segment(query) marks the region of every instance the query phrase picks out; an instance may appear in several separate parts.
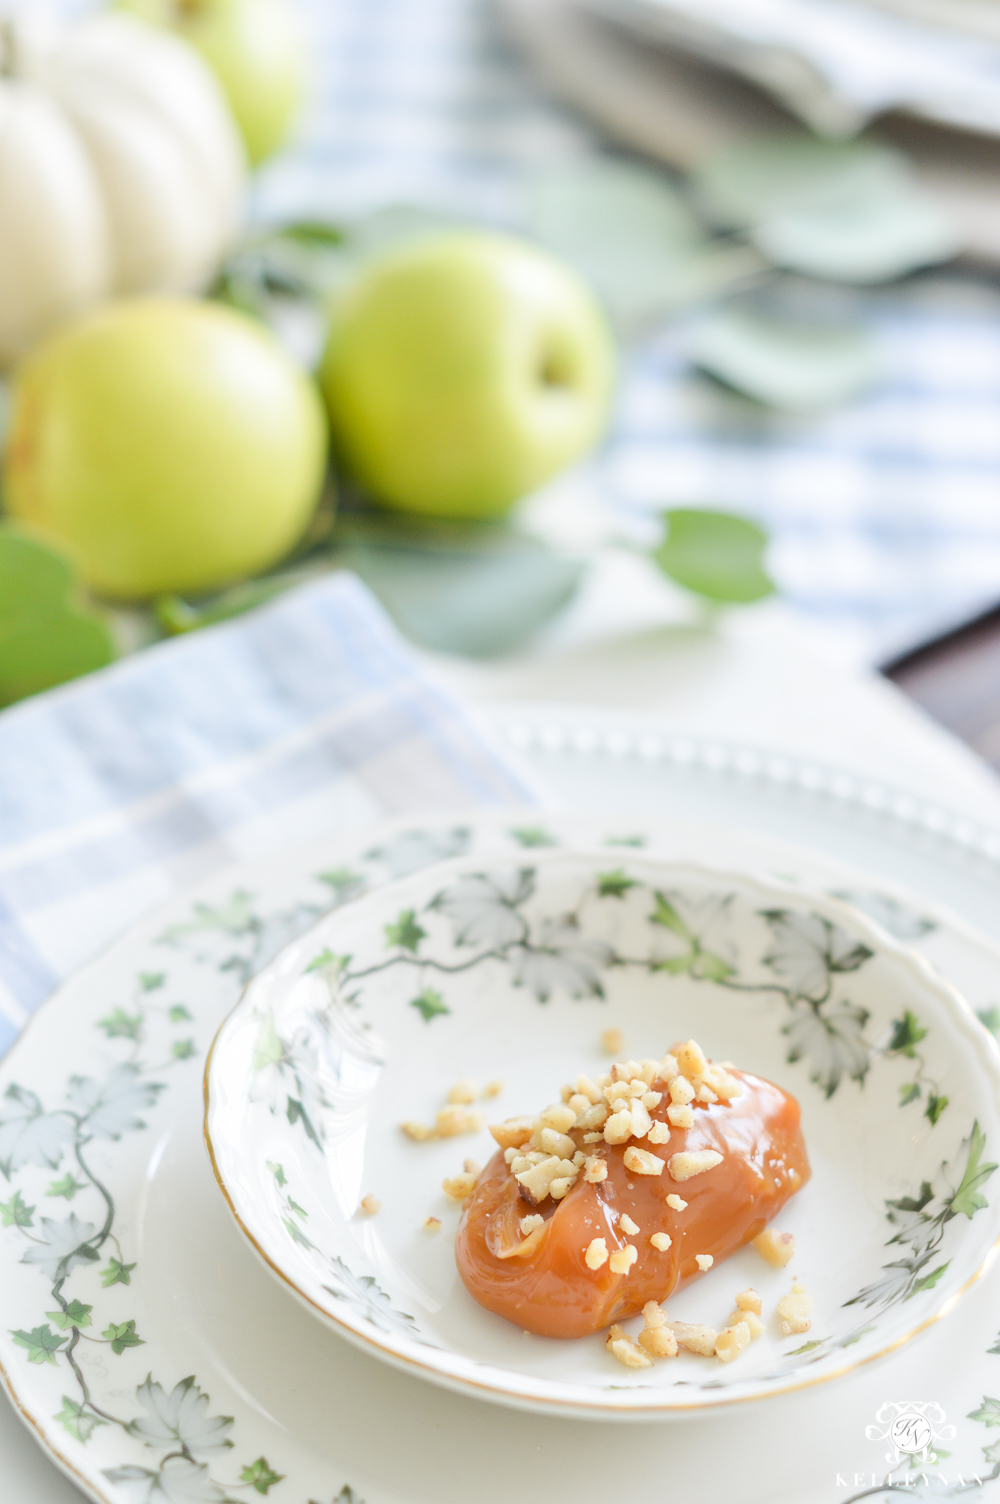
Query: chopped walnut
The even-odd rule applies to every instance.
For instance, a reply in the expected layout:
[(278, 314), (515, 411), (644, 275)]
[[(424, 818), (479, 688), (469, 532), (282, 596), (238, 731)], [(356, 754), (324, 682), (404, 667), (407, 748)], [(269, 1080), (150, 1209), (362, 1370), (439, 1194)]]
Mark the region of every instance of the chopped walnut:
[(737, 1307), (730, 1315), (727, 1322), (727, 1326), (731, 1327), (740, 1322), (744, 1322), (748, 1328), (751, 1340), (755, 1340), (765, 1332), (766, 1328), (760, 1317), (751, 1310), (743, 1310)]
[(687, 1207), (688, 1203), (675, 1193), (669, 1193), (666, 1198), (666, 1202), (667, 1206), (676, 1211), (684, 1211)]
[(752, 1288), (748, 1288), (738, 1293), (735, 1299), (737, 1309), (744, 1311), (750, 1311), (759, 1317), (761, 1313), (761, 1299), (758, 1293)]
[(562, 1159), (556, 1156), (544, 1157), (538, 1162), (519, 1172), (515, 1170), (517, 1160), (512, 1164), (520, 1189), (520, 1195), (532, 1205), (537, 1205), (549, 1195), (552, 1182), (558, 1179), (574, 1179), (577, 1171), (571, 1160)]
[(530, 1140), (533, 1130), (533, 1120), (524, 1116), (507, 1119), (503, 1124), (489, 1126), (489, 1131), (496, 1142), (501, 1148), (521, 1148)]
[(404, 1121), (399, 1125), (402, 1132), (415, 1141), (420, 1142), (437, 1137), (434, 1130), (422, 1124), (412, 1121)]
[(442, 1184), (442, 1189), (449, 1198), (458, 1201), (463, 1201), (471, 1195), (475, 1188), (478, 1176), (470, 1173), (465, 1172), (459, 1175), (445, 1178)]
[(632, 1132), (633, 1136), (640, 1139), (645, 1137), (652, 1125), (652, 1120), (648, 1111), (640, 1099), (632, 1102), (631, 1111)]
[(616, 1325), (610, 1328), (605, 1344), (608, 1351), (621, 1363), (630, 1368), (642, 1368), (652, 1366), (652, 1359)]
[(649, 1240), (652, 1246), (660, 1252), (665, 1252), (672, 1246), (672, 1240), (669, 1235), (664, 1232), (657, 1232), (652, 1235)]
[(544, 1218), (538, 1214), (533, 1214), (521, 1218), (519, 1225), (522, 1236), (526, 1237), (536, 1229), (544, 1226)]
[(768, 1228), (752, 1240), (753, 1245), (763, 1256), (772, 1267), (784, 1267), (791, 1261), (795, 1252), (795, 1239), (791, 1233), (782, 1233), (772, 1228)]
[(442, 1224), (441, 1219), (434, 1216), (429, 1216), (424, 1219), (422, 1226), (424, 1231), (430, 1233), (437, 1233), (441, 1228)]
[(554, 1200), (559, 1200), (564, 1198), (575, 1183), (576, 1175), (571, 1176), (562, 1176), (554, 1178), (549, 1185), (549, 1193)]
[(678, 1075), (679, 1069), (676, 1057), (671, 1053), (666, 1053), (659, 1066), (654, 1080), (668, 1083)]
[(627, 1275), (639, 1257), (636, 1249), (632, 1244), (627, 1244), (610, 1255), (609, 1266), (611, 1272), (616, 1274)]
[(693, 1039), (688, 1041), (676, 1053), (677, 1062), (681, 1073), (689, 1078), (698, 1078), (702, 1076), (708, 1066), (708, 1062), (700, 1046)]
[(602, 1100), (590, 1107), (579, 1115), (577, 1123), (578, 1127), (589, 1130), (602, 1129), (607, 1120), (608, 1116), (608, 1109), (606, 1103)]
[(671, 1104), (666, 1110), (669, 1123), (675, 1128), (688, 1129), (694, 1125), (694, 1113), (691, 1106)]
[(591, 1144), (604, 1141), (604, 1136), (602, 1132), (590, 1132), (583, 1135), (583, 1143), (587, 1144)]
[(602, 1088), (587, 1075), (581, 1074), (576, 1081), (576, 1092), (586, 1097), (591, 1104), (596, 1104), (602, 1100)]
[(652, 1125), (647, 1136), (647, 1141), (652, 1144), (662, 1144), (668, 1142), (670, 1137), (670, 1128), (668, 1124), (658, 1120), (652, 1123)]
[(585, 1161), (583, 1176), (585, 1182), (594, 1184), (602, 1182), (607, 1178), (608, 1172), (607, 1162), (602, 1157), (592, 1156)]
[(664, 1169), (665, 1161), (653, 1153), (630, 1146), (624, 1152), (624, 1163), (626, 1168), (634, 1173), (647, 1176), (660, 1175)]
[(655, 1301), (649, 1301), (643, 1308), (644, 1327), (638, 1338), (638, 1342), (647, 1353), (654, 1357), (672, 1357), (677, 1355), (678, 1347), (676, 1336), (667, 1324), (665, 1314)]
[(483, 1126), (482, 1114), (467, 1111), (464, 1107), (452, 1104), (443, 1108), (436, 1114), (435, 1129), (437, 1136), (446, 1138), (479, 1131)]
[(477, 1177), (482, 1173), (482, 1166), (474, 1159), (470, 1158), (466, 1158), (463, 1163), (463, 1168), (464, 1172), (471, 1174)]
[(669, 1083), (668, 1093), (673, 1104), (682, 1106), (690, 1104), (695, 1097), (695, 1091), (690, 1082), (680, 1074)]
[(532, 1143), (537, 1138), (537, 1147), (547, 1153), (571, 1159), (576, 1150), (576, 1143), (570, 1136), (551, 1127), (543, 1127), (532, 1136)]
[(680, 1347), (703, 1356), (714, 1356), (717, 1337), (716, 1330), (704, 1324), (691, 1324), (668, 1320), (668, 1326), (673, 1332)]
[(626, 1142), (632, 1135), (632, 1125), (631, 1114), (627, 1109), (610, 1116), (604, 1126), (604, 1140), (610, 1144), (618, 1144)]
[(699, 1254), (695, 1256), (699, 1269), (704, 1273), (714, 1265), (714, 1257), (706, 1254)]
[(619, 1081), (630, 1082), (635, 1078), (641, 1076), (641, 1067), (638, 1061), (620, 1061), (612, 1065), (611, 1070), (612, 1081)]
[(682, 1182), (706, 1172), (722, 1162), (723, 1155), (713, 1150), (700, 1150), (696, 1151), (683, 1151), (672, 1156), (668, 1163), (669, 1171), (672, 1179), (677, 1182)]
[(619, 1219), (619, 1225), (622, 1231), (631, 1236), (640, 1233), (640, 1228), (628, 1214), (624, 1212)]
[(495, 1080), (486, 1084), (483, 1090), (482, 1095), (483, 1099), (492, 1099), (502, 1094), (504, 1087), (504, 1083), (500, 1080)]
[(751, 1335), (748, 1325), (743, 1319), (719, 1333), (716, 1340), (715, 1352), (717, 1357), (724, 1362), (729, 1362), (748, 1346), (751, 1340)]
[(624, 1042), (624, 1037), (621, 1030), (617, 1028), (609, 1028), (601, 1033), (600, 1042), (604, 1050), (610, 1055), (616, 1055), (622, 1049)]
[(447, 1103), (452, 1104), (468, 1105), (475, 1101), (477, 1094), (477, 1084), (471, 1080), (460, 1080), (449, 1091), (446, 1099)]
[(576, 1124), (576, 1111), (566, 1103), (562, 1103), (549, 1106), (535, 1118), (533, 1127), (540, 1130), (551, 1129), (565, 1135)]
[(360, 1210), (369, 1216), (375, 1215), (381, 1208), (381, 1203), (373, 1194), (367, 1194), (360, 1200)]
[(703, 1082), (698, 1088), (695, 1094), (697, 1100), (701, 1102), (710, 1104), (718, 1101), (719, 1099), (716, 1093)]
[(641, 1098), (642, 1105), (651, 1113), (655, 1109), (661, 1104), (663, 1093), (650, 1090), (644, 1093)]
[(811, 1325), (812, 1298), (800, 1288), (793, 1287), (793, 1292), (778, 1301), (777, 1310), (782, 1335), (787, 1335), (803, 1333), (809, 1330)]
[(608, 1261), (608, 1252), (605, 1238), (594, 1238), (587, 1247), (584, 1257), (587, 1267), (592, 1270), (596, 1270)]

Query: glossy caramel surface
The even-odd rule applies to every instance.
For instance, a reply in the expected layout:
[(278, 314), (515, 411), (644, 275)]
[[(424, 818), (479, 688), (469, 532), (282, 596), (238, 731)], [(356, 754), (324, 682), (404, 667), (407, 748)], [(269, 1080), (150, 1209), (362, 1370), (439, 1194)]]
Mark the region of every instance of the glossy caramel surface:
[[(679, 1184), (665, 1168), (661, 1176), (638, 1176), (624, 1167), (626, 1145), (584, 1144), (582, 1130), (570, 1131), (579, 1148), (607, 1159), (606, 1180), (590, 1184), (581, 1175), (561, 1202), (548, 1198), (536, 1209), (519, 1196), (519, 1187), (500, 1150), (488, 1163), (463, 1214), (455, 1244), (458, 1269), (467, 1289), (481, 1305), (534, 1334), (572, 1338), (594, 1333), (641, 1310), (648, 1299), (659, 1301), (701, 1274), (695, 1255), (712, 1254), (716, 1266), (756, 1236), (810, 1176), (796, 1100), (770, 1081), (734, 1069), (745, 1090), (728, 1103), (696, 1104), (692, 1128), (671, 1130), (669, 1142), (657, 1146), (635, 1138), (629, 1142), (667, 1160), (680, 1151), (712, 1149), (724, 1155), (722, 1164)], [(639, 1255), (628, 1274), (613, 1274), (608, 1263), (592, 1271), (583, 1258), (591, 1240), (604, 1237), (609, 1255), (631, 1243)], [(544, 1227), (525, 1241), (519, 1229), (520, 1218), (537, 1212), (546, 1218)], [(673, 1242), (667, 1252), (656, 1251), (648, 1240), (657, 1230), (668, 1233)], [(689, 1203), (683, 1212), (668, 1208), (665, 1198), (673, 1192)], [(625, 1212), (641, 1229), (629, 1236), (618, 1225)], [(652, 1119), (665, 1121), (668, 1098), (665, 1094)]]

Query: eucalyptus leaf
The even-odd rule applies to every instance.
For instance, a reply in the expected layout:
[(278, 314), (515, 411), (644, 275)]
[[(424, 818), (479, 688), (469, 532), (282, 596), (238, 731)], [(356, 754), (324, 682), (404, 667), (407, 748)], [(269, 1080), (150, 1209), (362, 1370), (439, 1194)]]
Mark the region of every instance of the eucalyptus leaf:
[(844, 401), (866, 389), (880, 374), (881, 365), (874, 339), (864, 330), (842, 325), (810, 326), (728, 308), (707, 317), (694, 331), (690, 352), (695, 364), (726, 384), (763, 403), (790, 411), (812, 411)]
[(768, 536), (760, 526), (746, 518), (724, 512), (704, 509), (671, 509), (660, 514), (668, 529), (664, 542), (652, 552), (652, 557), (666, 575), (679, 585), (714, 602), (738, 604), (748, 604), (773, 594), (776, 587), (762, 567)]
[(953, 256), (961, 246), (958, 231), (943, 208), (915, 184), (905, 156), (870, 140), (825, 141), (801, 132), (729, 149), (706, 162), (694, 176), (696, 197), (716, 223), (748, 230), (753, 243), (767, 259), (785, 268), (838, 282), (877, 283)]
[(76, 583), (71, 565), (59, 554), (11, 524), (0, 524), (0, 705), (6, 705), (109, 664), (116, 655), (110, 630), (99, 615), (75, 603)]
[(664, 314), (698, 300), (759, 272), (763, 263), (751, 248), (711, 240), (678, 191), (662, 173), (636, 164), (604, 159), (591, 160), (535, 176), (527, 186), (526, 226), (530, 234), (556, 254), (573, 264), (592, 284), (618, 323), (632, 324)]

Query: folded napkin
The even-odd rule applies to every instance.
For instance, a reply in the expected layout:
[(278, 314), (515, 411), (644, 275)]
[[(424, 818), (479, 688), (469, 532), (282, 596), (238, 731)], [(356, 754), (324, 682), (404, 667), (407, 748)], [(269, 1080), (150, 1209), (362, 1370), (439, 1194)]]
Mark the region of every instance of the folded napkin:
[(311, 841), (391, 815), (437, 809), (531, 802), (527, 781), (495, 752), (463, 710), (417, 664), (372, 596), (352, 574), (339, 573), (299, 589), (246, 617), (164, 643), (89, 677), (0, 713), (0, 1055), (59, 980), (145, 911), (227, 862)]

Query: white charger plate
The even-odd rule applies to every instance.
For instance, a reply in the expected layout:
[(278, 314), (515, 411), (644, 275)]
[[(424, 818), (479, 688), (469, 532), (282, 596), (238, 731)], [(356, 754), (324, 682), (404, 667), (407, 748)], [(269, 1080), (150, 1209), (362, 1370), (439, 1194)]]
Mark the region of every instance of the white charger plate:
[[(503, 1468), (480, 1460), (511, 1455), (560, 1460), (546, 1475), (567, 1502), (586, 1490), (618, 1488), (623, 1466), (654, 1473), (668, 1464), (677, 1489), (701, 1487), (708, 1455), (715, 1485), (747, 1504), (866, 1498), (891, 1467), (876, 1414), (910, 1395), (937, 1404), (958, 1427), (947, 1465), (972, 1480), (1000, 1474), (982, 1418), (984, 1396), (996, 1392), (1000, 1297), (994, 1277), (979, 1282), (948, 1321), (903, 1355), (844, 1385), (789, 1396), (764, 1434), (758, 1407), (742, 1407), (690, 1430), (631, 1427), (620, 1451), (604, 1427), (506, 1413), (406, 1379), (331, 1338), (267, 1277), (226, 1214), (202, 1149), (197, 1062), (247, 974), (329, 901), (330, 887), (315, 874), (360, 861), (372, 877), (400, 875), (430, 857), (469, 848), (470, 828), (434, 826), (391, 845), (392, 867), (382, 860), (372, 839), (231, 868), (131, 933), (53, 997), (4, 1064), (2, 1084), (27, 1072), (40, 1091), (60, 1090), (64, 1072), (106, 1070), (118, 1045), (93, 1025), (115, 997), (129, 1005), (137, 971), (168, 973), (162, 992), (193, 1014), (172, 1039), (194, 1038), (195, 1056), (177, 1066), (147, 1131), (104, 1145), (106, 1184), (116, 1200), (118, 1227), (143, 1253), (127, 1287), (112, 1285), (94, 1324), (138, 1313), (143, 1348), (91, 1353), (81, 1367), (104, 1395), (139, 1416), (136, 1389), (151, 1369), (169, 1393), (189, 1374), (232, 1426), (222, 1435), (226, 1485), (266, 1455), (281, 1485), (262, 1472), (239, 1495), (324, 1504), (346, 1486), (369, 1504), (466, 1504), (470, 1476), (481, 1504), (507, 1501), (511, 1481)], [(706, 856), (849, 893), (915, 946), (987, 1014), (1000, 1003), (1000, 951), (952, 913), (905, 895), (904, 880), (986, 929), (994, 923), (1000, 891), (1000, 838), (969, 821), (873, 781), (750, 749), (664, 736), (637, 717), (613, 723), (546, 712), (500, 717), (500, 726), (543, 779), (599, 813), (566, 833), (579, 840), (664, 841), (672, 858)], [(75, 1441), (55, 1418), (75, 1380), (3, 1337), (0, 1368), (14, 1406), (60, 1467), (94, 1498), (127, 1504), (155, 1497), (152, 1479), (162, 1455), (116, 1427), (102, 1451)], [(0, 1231), (0, 1330), (25, 1326), (36, 1306), (8, 1300), (7, 1270), (22, 1256), (22, 1235), (12, 1226)], [(560, 816), (534, 813), (522, 823), (534, 837), (560, 834)], [(33, 1468), (30, 1498), (66, 1496)], [(224, 1491), (200, 1473), (189, 1481), (210, 1501)], [(22, 1449), (7, 1431), (4, 1452), (16, 1475)], [(118, 1465), (140, 1470), (121, 1482), (105, 1476)], [(165, 930), (183, 925), (168, 949), (158, 943)], [(509, 829), (511, 817), (496, 816), (489, 832)], [(683, 813), (688, 823), (662, 826), (666, 814)], [(915, 1479), (904, 1458), (894, 1477)], [(907, 1497), (938, 1497), (918, 1485)]]
[[(991, 1147), (1000, 1142), (1000, 1052), (966, 1004), (917, 957), (847, 904), (791, 886), (641, 855), (562, 849), (509, 856), (486, 852), (436, 865), (335, 911), (285, 948), (254, 980), (216, 1037), (206, 1074), (206, 1134), (219, 1182), (242, 1230), (270, 1268), (309, 1306), (355, 1341), (404, 1369), (472, 1395), (548, 1412), (622, 1419), (680, 1415), (775, 1395), (842, 1375), (892, 1351), (947, 1311), (984, 1270), (1000, 1238), (1000, 1197), (993, 1196)], [(780, 1225), (796, 1235), (799, 1257), (791, 1271), (773, 1271), (749, 1248), (669, 1302), (674, 1319), (722, 1325), (737, 1288), (757, 1285), (770, 1314), (795, 1275), (804, 1276), (817, 1307), (811, 1336), (781, 1340), (776, 1327), (727, 1366), (687, 1354), (643, 1372), (620, 1371), (597, 1336), (561, 1342), (529, 1335), (477, 1305), (458, 1278), (453, 1249), (457, 1210), (440, 1189), (470, 1153), (483, 1162), (496, 1150), (484, 1126), (474, 1138), (416, 1145), (399, 1131), (400, 1120), (432, 1121), (456, 1080), (500, 1078), (507, 1084), (495, 1118), (537, 1109), (556, 1098), (559, 1082), (604, 1069), (599, 1035), (610, 1023), (622, 1030), (630, 1056), (660, 1056), (671, 1040), (695, 1034), (714, 1058), (726, 1058), (793, 1091), (800, 1101), (814, 1178), (781, 1214)], [(429, 1239), (421, 1225), (430, 1213), (442, 1219), (444, 1235)], [(358, 1209), (365, 1192), (382, 1203), (375, 1218)]]

